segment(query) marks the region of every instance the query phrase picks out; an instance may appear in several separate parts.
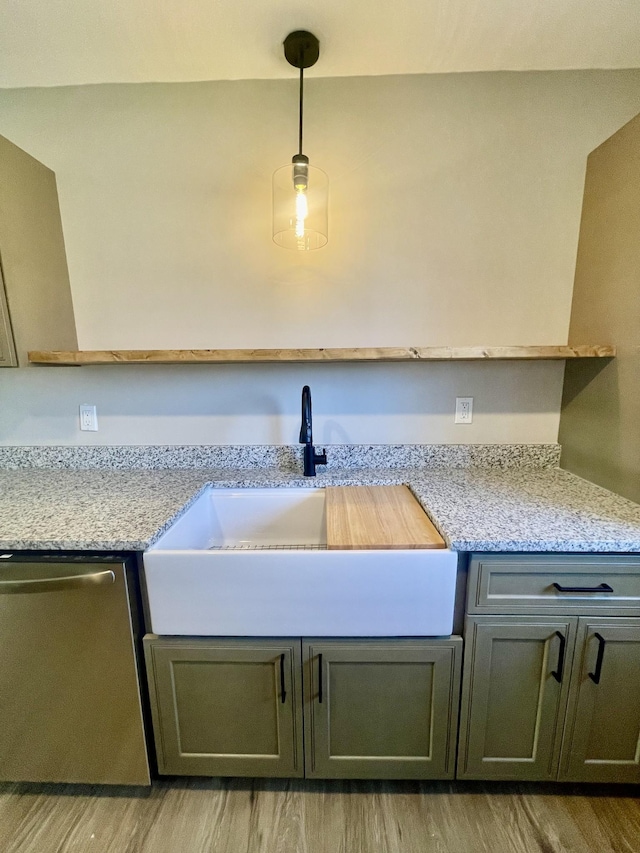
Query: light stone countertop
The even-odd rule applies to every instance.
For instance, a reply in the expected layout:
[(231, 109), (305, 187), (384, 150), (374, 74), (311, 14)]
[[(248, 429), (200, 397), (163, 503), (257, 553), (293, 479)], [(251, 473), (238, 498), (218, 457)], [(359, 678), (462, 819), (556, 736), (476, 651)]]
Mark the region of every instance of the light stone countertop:
[(375, 469), (332, 469), (319, 473), (316, 479), (271, 469), (106, 470), (26, 468), (0, 471), (0, 550), (58, 550), (141, 551), (153, 542), (208, 483), (223, 487), (320, 487), (324, 485), (409, 484), (452, 550), (464, 551), (640, 552), (640, 506), (557, 468), (522, 468), (507, 470), (469, 468)]

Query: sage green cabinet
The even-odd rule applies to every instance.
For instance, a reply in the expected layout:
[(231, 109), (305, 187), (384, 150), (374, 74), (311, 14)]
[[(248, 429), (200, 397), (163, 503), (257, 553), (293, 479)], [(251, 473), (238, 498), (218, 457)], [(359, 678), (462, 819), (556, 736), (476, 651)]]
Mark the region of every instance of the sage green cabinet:
[(196, 775), (302, 777), (303, 771), (300, 640), (165, 638), (149, 635), (144, 639), (158, 767), (160, 774)]
[(460, 637), (444, 640), (308, 640), (303, 643), (305, 698), (305, 740), (306, 776), (312, 778), (445, 779), (454, 775), (462, 643)]
[(511, 554), (472, 555), (469, 570), (467, 613), (471, 615), (567, 615), (584, 616), (590, 613), (606, 616), (640, 616), (640, 555), (544, 554)]
[(470, 557), (458, 764), (458, 777), (471, 779), (548, 780), (598, 782), (640, 782), (640, 559), (637, 555), (489, 554)]
[(465, 651), (458, 767), (458, 777), (468, 779), (523, 780), (556, 780), (562, 737), (562, 729), (569, 688), (569, 675), (575, 643), (577, 618), (478, 616), (467, 618), (465, 633)]
[(619, 782), (640, 782), (640, 618), (603, 618), (591, 617), (579, 619), (577, 646), (571, 681), (569, 701), (562, 751), (560, 779), (570, 781)]
[[(462, 645), (460, 636), (444, 640), (353, 639), (343, 640), (176, 638), (147, 635), (144, 640), (158, 767), (160, 774), (230, 776), (273, 776), (327, 778), (450, 778), (454, 777)], [(303, 717), (305, 732), (305, 747), (303, 755)]]

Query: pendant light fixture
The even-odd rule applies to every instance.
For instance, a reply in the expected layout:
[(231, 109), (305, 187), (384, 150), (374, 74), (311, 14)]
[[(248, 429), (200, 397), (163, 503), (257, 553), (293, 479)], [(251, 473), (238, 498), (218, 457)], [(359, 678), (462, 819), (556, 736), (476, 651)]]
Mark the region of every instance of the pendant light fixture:
[(304, 69), (313, 66), (319, 58), (319, 41), (314, 35), (306, 31), (296, 31), (289, 34), (284, 41), (285, 58), (293, 66), (299, 69), (299, 119), (298, 152), (292, 157), (292, 162), (276, 170), (273, 176), (273, 240), (278, 245), (287, 248), (306, 251), (323, 247), (328, 242), (328, 176), (320, 169), (310, 165), (309, 159), (303, 152), (303, 95)]

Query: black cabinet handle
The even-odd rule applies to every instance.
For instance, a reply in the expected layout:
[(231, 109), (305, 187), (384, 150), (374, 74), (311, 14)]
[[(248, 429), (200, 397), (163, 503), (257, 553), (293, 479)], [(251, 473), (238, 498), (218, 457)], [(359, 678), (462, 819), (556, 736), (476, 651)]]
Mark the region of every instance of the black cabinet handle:
[(318, 699), (319, 703), (323, 703), (323, 655), (319, 653), (318, 658)]
[(598, 641), (599, 645), (595, 669), (593, 673), (588, 673), (589, 677), (596, 685), (600, 683), (605, 647), (605, 640), (599, 633), (595, 632), (594, 635)]
[(281, 702), (285, 703), (286, 699), (285, 678), (285, 654), (283, 653), (280, 657), (280, 666), (281, 698)]
[(559, 592), (568, 593), (613, 593), (614, 591), (610, 585), (603, 583), (595, 587), (564, 587), (557, 583), (552, 583), (553, 587)]
[(559, 684), (562, 682), (564, 663), (565, 653), (566, 639), (560, 631), (556, 631), (555, 636), (559, 637), (560, 643), (557, 670), (552, 672), (551, 674)]

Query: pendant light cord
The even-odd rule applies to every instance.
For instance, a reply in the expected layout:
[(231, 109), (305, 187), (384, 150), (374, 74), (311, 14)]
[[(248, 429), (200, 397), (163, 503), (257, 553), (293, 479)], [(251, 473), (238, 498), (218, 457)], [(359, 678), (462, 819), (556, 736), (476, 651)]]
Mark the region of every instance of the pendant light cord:
[[(301, 61), (300, 73), (299, 98), (299, 154), (302, 155), (303, 141), (303, 69)], [(301, 60), (302, 60), (303, 51), (301, 49)]]

